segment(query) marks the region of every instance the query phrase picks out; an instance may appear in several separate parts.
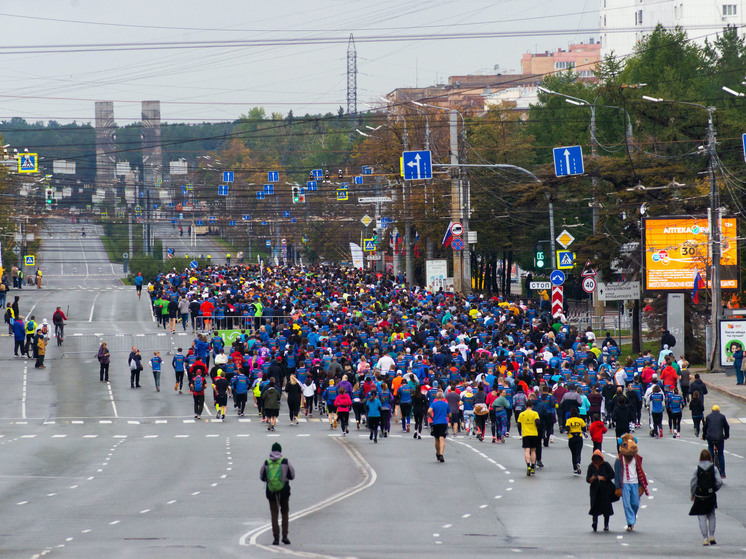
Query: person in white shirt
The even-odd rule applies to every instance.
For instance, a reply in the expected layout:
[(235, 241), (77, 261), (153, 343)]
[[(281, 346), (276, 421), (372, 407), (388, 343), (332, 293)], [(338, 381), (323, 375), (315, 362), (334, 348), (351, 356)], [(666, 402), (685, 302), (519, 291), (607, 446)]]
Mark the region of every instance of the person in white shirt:
[(395, 368), (395, 361), (387, 354), (382, 355), (376, 364), (376, 368), (380, 369), (380, 370), (384, 375)]
[(625, 386), (627, 377), (625, 369), (618, 363), (616, 363), (615, 367), (618, 367), (614, 375), (615, 384), (618, 386)]

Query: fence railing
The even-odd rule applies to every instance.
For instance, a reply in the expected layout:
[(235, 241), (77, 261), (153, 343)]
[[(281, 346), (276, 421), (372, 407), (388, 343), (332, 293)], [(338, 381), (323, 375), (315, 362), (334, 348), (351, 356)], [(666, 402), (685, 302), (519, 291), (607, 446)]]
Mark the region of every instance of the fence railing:
[(84, 355), (95, 357), (102, 342), (106, 342), (110, 354), (121, 353), (129, 353), (134, 345), (143, 354), (159, 351), (165, 355), (173, 354), (180, 347), (186, 351), (194, 339), (194, 334), (190, 332), (177, 332), (173, 334), (165, 332), (148, 332), (146, 333), (122, 334), (72, 334), (65, 337), (63, 344), (60, 348), (61, 353), (57, 354), (51, 351), (47, 353), (48, 357), (70, 357)]

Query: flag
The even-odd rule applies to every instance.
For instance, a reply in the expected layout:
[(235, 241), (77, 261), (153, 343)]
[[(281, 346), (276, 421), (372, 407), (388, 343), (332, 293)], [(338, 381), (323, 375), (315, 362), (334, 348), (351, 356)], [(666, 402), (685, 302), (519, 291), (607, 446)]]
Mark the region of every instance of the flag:
[(398, 231), (397, 229), (395, 232), (394, 238), (395, 254), (404, 254), (404, 251), (402, 249), (402, 240), (401, 236)]
[(699, 303), (699, 290), (705, 287), (706, 285), (704, 280), (701, 276), (699, 270), (697, 270), (695, 275), (694, 280), (692, 295), (692, 300), (695, 305)]
[(420, 257), (420, 252), (417, 244), (415, 243), (413, 250), (414, 254), (415, 257), (418, 258)]
[(450, 221), (447, 230), (443, 239), (442, 244), (444, 246), (450, 246), (451, 242), (453, 239), (452, 229), (453, 223), (454, 222)]

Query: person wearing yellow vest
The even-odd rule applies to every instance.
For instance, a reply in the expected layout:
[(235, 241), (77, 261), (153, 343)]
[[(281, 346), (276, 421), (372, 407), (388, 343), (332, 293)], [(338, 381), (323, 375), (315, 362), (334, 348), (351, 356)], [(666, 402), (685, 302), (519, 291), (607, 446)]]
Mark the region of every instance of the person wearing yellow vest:
[(35, 321), (35, 315), (32, 315), (28, 320), (25, 325), (25, 333), (26, 337), (25, 346), (25, 352), (28, 356), (30, 350), (34, 350), (34, 340), (37, 324)]
[(41, 289), (42, 279), (42, 272), (40, 268), (37, 268), (36, 276), (36, 280), (37, 288)]
[(261, 319), (263, 312), (263, 305), (260, 298), (256, 298), (258, 299), (253, 303), (255, 310), (255, 315), (254, 313), (255, 321), (255, 330), (259, 330), (261, 323)]

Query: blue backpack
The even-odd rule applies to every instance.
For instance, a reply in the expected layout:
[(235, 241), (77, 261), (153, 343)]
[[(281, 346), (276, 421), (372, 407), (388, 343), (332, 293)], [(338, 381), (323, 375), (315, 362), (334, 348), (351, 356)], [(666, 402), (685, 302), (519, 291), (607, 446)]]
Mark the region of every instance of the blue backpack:
[(199, 392), (203, 390), (204, 388), (204, 379), (202, 376), (198, 376), (194, 378), (193, 386), (194, 384), (194, 392)]

